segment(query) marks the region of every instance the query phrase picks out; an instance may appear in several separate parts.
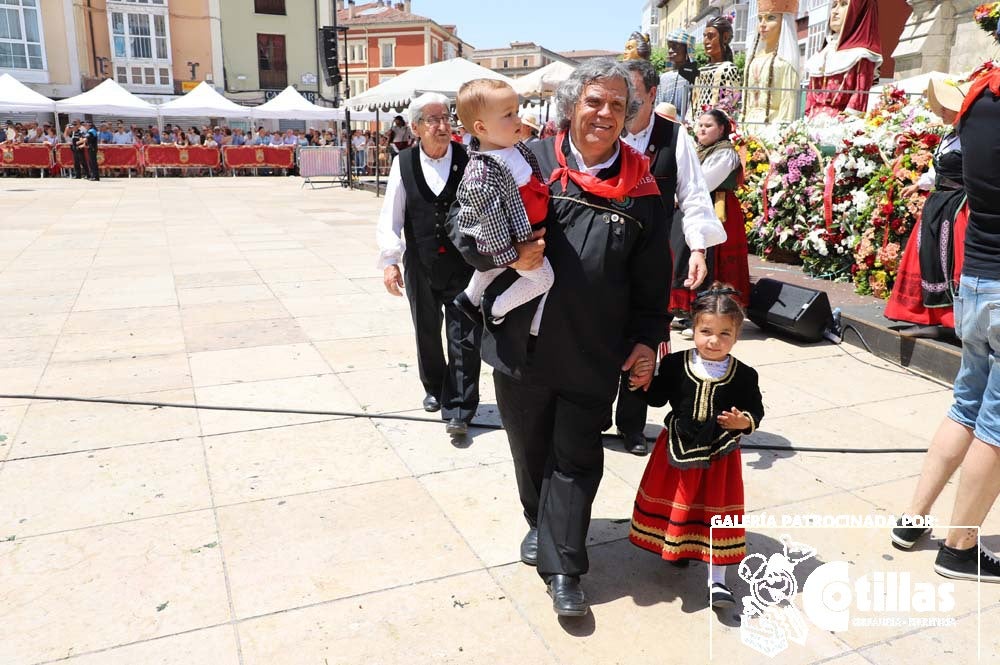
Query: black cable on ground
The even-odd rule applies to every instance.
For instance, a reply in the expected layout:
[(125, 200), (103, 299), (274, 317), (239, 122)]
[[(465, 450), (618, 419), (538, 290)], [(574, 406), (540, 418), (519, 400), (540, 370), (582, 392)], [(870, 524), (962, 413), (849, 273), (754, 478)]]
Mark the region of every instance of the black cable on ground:
[[(0, 399), (12, 399), (38, 401), (90, 403), (130, 406), (145, 406), (157, 408), (172, 408), (200, 410), (287, 414), (294, 415), (311, 415), (374, 420), (394, 420), (424, 423), (434, 423), (435, 421), (417, 417), (404, 415), (324, 410), (313, 410), (193, 404), (102, 398), (92, 398), (67, 396), (17, 394), (0, 394)], [(747, 443), (740, 447), (749, 450), (804, 452), (875, 454), (921, 453), (928, 452), (923, 448), (892, 448), (858, 449), (808, 446), (781, 446)], [(503, 426), (490, 423), (473, 423), (469, 427), (492, 430), (503, 430)], [(606, 438), (622, 439), (620, 434), (602, 434)], [(655, 437), (644, 437), (649, 441), (656, 441)]]
[[(886, 361), (901, 368), (904, 371), (891, 370), (866, 361), (854, 354), (849, 353), (845, 351), (844, 353), (861, 363), (886, 372), (913, 376), (933, 382), (944, 387), (951, 388), (951, 385), (938, 379), (917, 372), (909, 368), (888, 360)], [(858, 328), (851, 324), (844, 324), (842, 329), (845, 334), (848, 329), (852, 331), (862, 344), (867, 352), (873, 355), (877, 355), (871, 348)]]

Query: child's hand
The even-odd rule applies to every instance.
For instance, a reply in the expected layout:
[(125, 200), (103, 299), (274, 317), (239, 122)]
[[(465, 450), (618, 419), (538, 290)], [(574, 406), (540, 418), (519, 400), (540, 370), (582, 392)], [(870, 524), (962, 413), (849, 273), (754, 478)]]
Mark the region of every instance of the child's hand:
[(727, 411), (722, 412), (717, 418), (717, 422), (723, 429), (737, 431), (749, 429), (752, 425), (751, 421), (744, 414), (734, 407)]
[(629, 372), (629, 390), (634, 391), (646, 384), (649, 377), (653, 370), (654, 363), (647, 358), (639, 358), (631, 368)]

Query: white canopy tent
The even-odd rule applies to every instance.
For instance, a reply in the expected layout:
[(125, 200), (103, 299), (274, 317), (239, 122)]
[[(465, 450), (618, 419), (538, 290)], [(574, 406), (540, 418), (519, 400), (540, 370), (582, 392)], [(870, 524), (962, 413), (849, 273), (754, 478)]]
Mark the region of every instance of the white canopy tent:
[(56, 103), (52, 100), (26, 86), (9, 74), (3, 73), (0, 77), (0, 112), (9, 113), (54, 113), (56, 109)]
[(130, 117), (154, 117), (158, 116), (157, 107), (140, 99), (127, 91), (111, 79), (107, 79), (91, 90), (76, 96), (56, 102), (56, 110), (61, 113), (116, 115)]
[(512, 85), (520, 96), (530, 98), (541, 98), (553, 95), (560, 84), (568, 78), (576, 68), (560, 61), (555, 61), (522, 77), (515, 79)]
[[(354, 108), (350, 108), (351, 120), (353, 122), (373, 121), (377, 119), (377, 111), (354, 110)], [(346, 120), (345, 108), (331, 109), (336, 112), (332, 119), (339, 120)], [(382, 113), (378, 119), (385, 120), (388, 116), (391, 120), (391, 117), (396, 114)]]
[(412, 99), (425, 92), (438, 92), (454, 98), (463, 83), (478, 78), (488, 78), (501, 80), (513, 85), (512, 79), (462, 58), (455, 58), (413, 69), (376, 86), (346, 102), (352, 109), (369, 109), (389, 107), (395, 108), (407, 106)]
[[(289, 86), (271, 100), (252, 109), (253, 119), (319, 120), (337, 120), (338, 109), (320, 106), (307, 101), (293, 86)], [(339, 111), (342, 117), (343, 112)]]
[(213, 87), (203, 81), (185, 95), (156, 107), (161, 117), (167, 116), (176, 117), (203, 117), (250, 118), (254, 109), (237, 104), (219, 94)]

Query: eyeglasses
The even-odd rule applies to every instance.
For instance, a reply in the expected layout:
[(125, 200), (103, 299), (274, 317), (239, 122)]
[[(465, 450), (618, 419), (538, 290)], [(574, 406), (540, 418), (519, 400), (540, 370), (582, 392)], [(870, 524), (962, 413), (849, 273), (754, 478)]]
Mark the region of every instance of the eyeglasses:
[(451, 120), (449, 116), (430, 116), (428, 117), (423, 117), (420, 121), (430, 126), (434, 126), (446, 123), (450, 124)]

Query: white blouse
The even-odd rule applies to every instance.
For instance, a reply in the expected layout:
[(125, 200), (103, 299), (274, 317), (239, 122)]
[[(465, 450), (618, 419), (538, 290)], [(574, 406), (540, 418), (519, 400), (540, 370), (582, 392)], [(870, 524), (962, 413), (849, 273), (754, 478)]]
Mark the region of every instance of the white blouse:
[(729, 177), (739, 164), (739, 158), (736, 152), (728, 149), (724, 150), (720, 149), (708, 156), (702, 164), (702, 171), (708, 191), (712, 192), (718, 189)]
[(716, 380), (725, 375), (730, 365), (731, 357), (727, 355), (726, 358), (720, 361), (713, 361), (702, 358), (697, 351), (693, 351), (692, 370), (698, 378)]

